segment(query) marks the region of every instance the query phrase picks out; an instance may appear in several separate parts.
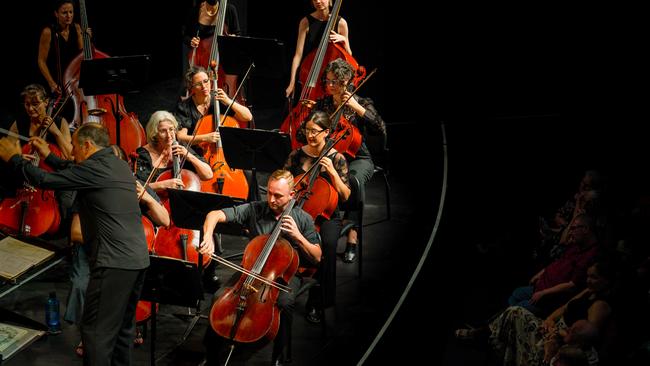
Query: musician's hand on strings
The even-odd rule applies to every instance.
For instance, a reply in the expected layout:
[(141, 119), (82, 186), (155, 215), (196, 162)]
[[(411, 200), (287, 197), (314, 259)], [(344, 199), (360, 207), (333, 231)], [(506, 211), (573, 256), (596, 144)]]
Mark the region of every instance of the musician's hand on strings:
[(160, 188), (167, 189), (171, 188), (172, 189), (178, 189), (185, 188), (185, 186), (181, 178), (174, 178), (170, 179), (167, 179), (160, 182), (158, 182)]
[(330, 42), (334, 43), (345, 42), (346, 40), (345, 36), (341, 35), (342, 34), (337, 33), (333, 30), (331, 30), (329, 36), (329, 38)]
[(319, 165), (324, 168), (325, 168), (328, 174), (331, 175), (338, 175), (338, 172), (337, 172), (331, 159), (327, 157), (324, 157), (320, 160)]
[(230, 105), (232, 102), (232, 100), (223, 89), (219, 88), (218, 87), (217, 92), (215, 98), (217, 101), (221, 101), (224, 105)]
[(172, 155), (176, 155), (180, 157), (182, 159), (188, 152), (187, 148), (181, 145), (181, 144), (171, 145), (172, 151)]
[(217, 142), (220, 140), (220, 136), (219, 132), (215, 132), (217, 131), (202, 135), (202, 139), (204, 142), (213, 143)]
[(290, 215), (286, 215), (281, 218), (281, 228), (282, 232), (286, 234), (291, 238), (295, 239), (299, 239), (301, 235), (296, 223), (294, 219)]
[(195, 36), (196, 37), (192, 37), (190, 44), (190, 45), (192, 48), (196, 48), (198, 47), (200, 42), (200, 38)]

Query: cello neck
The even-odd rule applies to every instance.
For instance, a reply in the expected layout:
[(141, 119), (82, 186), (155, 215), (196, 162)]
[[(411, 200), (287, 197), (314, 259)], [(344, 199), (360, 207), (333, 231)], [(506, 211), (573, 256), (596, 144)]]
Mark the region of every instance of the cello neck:
[[(296, 202), (296, 198), (290, 200), (287, 204), (273, 230), (270, 234), (266, 242), (251, 271), (258, 275), (262, 270), (281, 232), (281, 223), (282, 217), (287, 215), (291, 212)], [(252, 281), (254, 277), (249, 277), (248, 280)]]

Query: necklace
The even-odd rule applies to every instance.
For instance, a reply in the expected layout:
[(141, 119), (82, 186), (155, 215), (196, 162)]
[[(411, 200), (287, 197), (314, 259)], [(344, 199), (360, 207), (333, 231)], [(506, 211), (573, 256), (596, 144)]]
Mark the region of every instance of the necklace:
[(211, 17), (216, 15), (218, 11), (218, 4), (216, 4), (212, 12), (209, 10), (207, 2), (205, 2), (205, 8), (207, 15)]

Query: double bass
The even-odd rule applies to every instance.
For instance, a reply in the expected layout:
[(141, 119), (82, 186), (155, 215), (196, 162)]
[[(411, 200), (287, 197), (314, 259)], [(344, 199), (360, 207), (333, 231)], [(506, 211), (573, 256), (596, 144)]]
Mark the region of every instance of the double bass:
[[(225, 290), (212, 305), (209, 317), (210, 324), (216, 333), (232, 342), (249, 343), (263, 339), (270, 340), (274, 339), (278, 331), (280, 319), (279, 309), (276, 302), (280, 291), (289, 291), (288, 287), (275, 282), (280, 279), (287, 284), (297, 271), (299, 263), (299, 257), (297, 252), (286, 239), (280, 237), (281, 229), (280, 219), (270, 234), (260, 235), (252, 239), (247, 245), (245, 249), (240, 270), (243, 272), (237, 283)], [(291, 199), (283, 211), (282, 216), (289, 215), (297, 200)]]
[[(218, 61), (218, 47), (217, 36), (222, 35), (224, 31), (227, 6), (227, 0), (220, 0), (217, 4), (218, 7), (217, 12), (213, 35), (209, 37), (202, 38), (199, 43), (198, 47), (194, 48), (188, 55), (188, 60), (190, 68), (197, 66), (203, 67), (205, 70), (210, 69), (213, 61), (217, 61), (219, 87), (224, 88), (225, 87), (225, 73)], [(232, 91), (230, 90), (224, 90), (230, 95)]]
[(140, 146), (146, 143), (146, 136), (143, 128), (134, 112), (128, 113), (125, 109), (122, 96), (117, 94), (113, 95), (99, 95), (91, 96), (85, 95), (83, 91), (79, 86), (80, 69), (82, 60), (92, 60), (96, 58), (106, 58), (110, 56), (93, 47), (87, 30), (88, 24), (85, 0), (79, 0), (80, 9), (81, 25), (83, 36), (83, 51), (70, 62), (64, 74), (65, 85), (70, 85), (70, 91), (74, 106), (75, 113), (71, 125), (72, 130), (84, 123), (100, 123), (107, 128), (112, 144), (116, 144), (123, 148), (128, 155), (132, 153)]
[[(201, 191), (206, 192), (212, 192), (238, 198), (247, 199), (249, 191), (249, 186), (246, 177), (241, 169), (236, 169), (230, 168), (226, 161), (223, 150), (220, 138), (217, 142), (203, 142), (198, 144), (204, 152), (204, 157), (206, 161), (210, 166), (213, 172), (213, 178), (201, 182)], [(212, 114), (206, 115), (199, 120), (196, 125), (193, 137), (199, 134), (207, 134), (213, 132), (219, 132), (219, 127), (222, 126), (238, 128), (239, 124), (235, 118), (225, 115), (222, 116), (220, 108), (220, 102), (211, 95)], [(212, 93), (217, 93), (216, 89), (218, 82), (218, 74), (216, 70), (216, 63), (211, 66), (213, 81)]]
[(295, 138), (298, 129), (313, 107), (316, 100), (322, 98), (324, 94), (324, 89), (321, 85), (322, 76), (328, 63), (338, 58), (343, 59), (351, 65), (355, 71), (355, 74), (351, 81), (355, 85), (365, 77), (366, 72), (365, 67), (359, 65), (357, 61), (339, 44), (329, 42), (329, 35), (336, 25), (338, 20), (338, 16), (342, 0), (335, 0), (333, 7), (318, 47), (308, 54), (303, 60), (300, 67), (298, 77), (300, 83), (302, 87), (299, 103), (293, 108), (280, 126), (280, 131), (289, 134), (291, 138), (292, 150), (304, 145)]

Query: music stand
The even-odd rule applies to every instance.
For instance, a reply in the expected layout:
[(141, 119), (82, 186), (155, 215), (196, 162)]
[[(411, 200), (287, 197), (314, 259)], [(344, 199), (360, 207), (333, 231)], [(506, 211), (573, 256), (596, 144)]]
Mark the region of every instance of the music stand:
[[(234, 36), (217, 36), (221, 65), (227, 74), (243, 75), (251, 64), (255, 65), (246, 83), (247, 97), (253, 101), (252, 105), (271, 107), (282, 104), (284, 92), (284, 87), (278, 80), (284, 78), (286, 74), (286, 55), (285, 44), (281, 41), (274, 39)], [(256, 119), (260, 118), (259, 113)]]
[[(79, 86), (83, 91), (84, 95), (88, 96), (110, 94), (115, 94), (115, 99), (112, 103), (112, 113), (116, 120), (116, 144), (120, 146), (120, 123), (122, 118), (118, 111), (118, 95), (122, 95), (127, 93), (140, 91), (144, 85), (149, 73), (150, 55), (133, 55), (128, 56), (101, 58), (86, 60), (82, 60), (80, 69), (79, 82)], [(88, 112), (92, 115), (92, 110)]]
[(255, 63), (255, 67), (251, 72), (251, 76), (261, 76), (279, 78), (284, 76), (285, 55), (283, 42), (276, 39), (259, 38), (239, 36), (217, 36), (220, 55), (220, 62), (224, 70), (228, 74), (241, 74), (245, 73), (251, 63)]
[(253, 191), (255, 201), (259, 199), (257, 189), (258, 185), (256, 175), (256, 171), (267, 172), (272, 172), (283, 167), (291, 151), (290, 140), (287, 134), (265, 130), (236, 128), (228, 127), (220, 127), (219, 130), (225, 157), (228, 164), (231, 168), (252, 170), (254, 190)]
[[(205, 218), (210, 211), (235, 206), (245, 202), (243, 199), (214, 193), (198, 192), (175, 189), (168, 189), (171, 213), (171, 217), (175, 225), (181, 228), (196, 230), (202, 230)], [(220, 223), (215, 230), (219, 234), (238, 235), (242, 235), (242, 227), (235, 223)], [(219, 240), (217, 250), (222, 253), (223, 249)], [(224, 257), (228, 259), (241, 255), (242, 253)]]
[[(202, 286), (200, 280), (200, 275), (196, 264), (194, 263), (173, 258), (150, 255), (150, 265), (146, 273), (141, 296), (141, 300), (150, 301), (152, 309), (151, 312), (151, 330), (152, 334), (150, 348), (151, 365), (155, 365), (156, 312), (156, 303), (183, 306), (196, 306), (199, 301), (204, 299)], [(188, 336), (184, 336), (183, 340)]]

